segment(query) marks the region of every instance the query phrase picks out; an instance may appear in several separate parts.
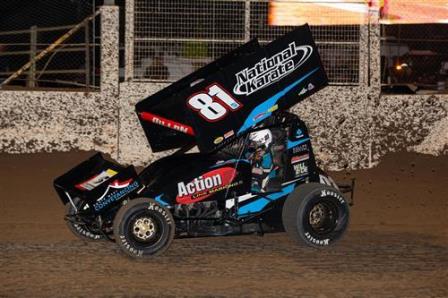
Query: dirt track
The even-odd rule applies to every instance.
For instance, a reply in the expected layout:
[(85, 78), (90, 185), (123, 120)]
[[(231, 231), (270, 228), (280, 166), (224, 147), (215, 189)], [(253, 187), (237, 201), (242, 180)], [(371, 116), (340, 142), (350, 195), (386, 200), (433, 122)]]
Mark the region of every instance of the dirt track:
[(0, 155), (1, 198), (0, 213), (0, 297), (63, 296), (226, 296), (375, 297), (448, 297), (448, 156), (438, 158), (412, 154), (396, 154), (388, 157), (376, 169), (334, 174), (336, 178), (357, 177), (356, 203), (352, 210), (352, 221), (349, 232), (338, 245), (327, 250), (319, 250), (297, 247), (282, 233), (262, 237), (250, 236), (177, 240), (165, 255), (146, 261), (136, 261), (125, 258), (112, 243), (84, 243), (74, 238), (66, 228), (63, 219), (63, 209), (51, 187), (52, 179), (87, 157), (90, 153), (58, 153), (31, 155)]

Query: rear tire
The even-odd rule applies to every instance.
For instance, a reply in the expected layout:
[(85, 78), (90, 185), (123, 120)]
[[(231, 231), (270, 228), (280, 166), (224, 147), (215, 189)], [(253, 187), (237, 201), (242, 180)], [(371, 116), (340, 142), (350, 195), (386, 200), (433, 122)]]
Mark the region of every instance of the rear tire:
[(296, 241), (300, 244), (315, 247), (324, 247), (332, 244), (341, 238), (347, 229), (349, 221), (349, 207), (347, 202), (339, 190), (330, 186), (317, 183), (308, 183), (297, 188), (286, 200), (283, 208), (282, 217), (283, 224), (288, 236)]
[[(106, 237), (102, 233), (91, 228), (90, 229), (88, 225), (76, 223), (67, 219), (66, 222), (67, 226), (72, 233), (77, 237), (83, 240), (92, 241), (97, 241), (106, 240)], [(70, 216), (76, 215), (77, 211), (70, 202), (66, 204), (66, 215)], [(82, 201), (78, 198), (73, 198), (73, 202), (78, 210), (82, 210), (86, 205), (82, 203)]]
[(139, 198), (130, 201), (125, 205), (120, 208), (114, 220), (114, 236), (117, 244), (124, 253), (131, 257), (148, 257), (163, 253), (170, 245), (174, 237), (175, 229), (175, 225), (174, 220), (169, 210), (151, 199), (143, 198)]

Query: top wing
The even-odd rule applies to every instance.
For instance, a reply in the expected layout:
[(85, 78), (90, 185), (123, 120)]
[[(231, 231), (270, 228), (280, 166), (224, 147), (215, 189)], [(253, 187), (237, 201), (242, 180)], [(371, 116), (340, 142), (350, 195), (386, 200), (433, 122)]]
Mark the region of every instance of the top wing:
[(285, 110), (326, 86), (328, 81), (309, 27), (304, 25), (261, 48), (255, 40), (245, 45), (137, 104), (137, 111), (153, 150), (158, 151), (178, 147), (185, 143), (195, 143), (202, 152), (214, 150), (262, 121), (278, 110)]
[(249, 56), (261, 48), (256, 40), (252, 40), (247, 43), (230, 52), (222, 57), (203, 67), (154, 94), (137, 103), (136, 110), (139, 119), (151, 147), (154, 152), (177, 148), (197, 142), (195, 133), (189, 116), (188, 115), (189, 111), (185, 104), (185, 100), (182, 96), (183, 91), (187, 90), (191, 90), (192, 86), (205, 80), (211, 74), (219, 72), (228, 65), (237, 60)]

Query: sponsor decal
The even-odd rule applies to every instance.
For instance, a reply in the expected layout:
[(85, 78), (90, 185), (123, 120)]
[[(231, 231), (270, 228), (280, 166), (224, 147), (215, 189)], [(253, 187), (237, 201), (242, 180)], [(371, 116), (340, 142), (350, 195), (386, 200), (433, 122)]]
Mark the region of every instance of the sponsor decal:
[[(140, 184), (136, 180), (131, 184), (132, 179), (121, 182), (117, 180), (110, 184), (103, 195), (93, 204), (95, 211), (98, 211), (112, 203), (120, 199), (134, 190), (138, 188)], [(116, 190), (112, 192), (109, 191)]]
[(309, 91), (313, 90), (315, 86), (311, 83), (309, 83), (308, 86), (303, 88), (298, 94), (300, 96), (304, 95), (305, 94)]
[(314, 89), (316, 87), (311, 83), (309, 83), (308, 86), (308, 91), (310, 91)]
[(304, 155), (297, 156), (293, 156), (291, 159), (291, 164), (293, 164), (304, 161), (309, 159), (309, 154), (302, 154)]
[(222, 136), (220, 136), (216, 138), (214, 138), (216, 139), (212, 142), (216, 145), (222, 142), (224, 139)]
[(76, 185), (74, 186), (77, 188), (81, 190), (91, 190), (93, 189), (102, 183), (106, 181), (119, 173), (111, 169), (106, 169), (97, 175), (83, 182)]
[(267, 112), (273, 112), (277, 110), (278, 108), (278, 104), (276, 104), (267, 110), (269, 111)]
[(304, 164), (306, 163), (297, 163), (299, 164), (294, 164), (293, 167), (295, 175), (295, 177), (302, 176), (308, 174), (308, 169), (307, 165)]
[(308, 145), (306, 144), (302, 144), (302, 145), (295, 147), (293, 147), (293, 151), (294, 155), (295, 153), (299, 153), (303, 152), (308, 151)]
[(260, 113), (256, 115), (255, 116), (253, 119), (255, 121), (256, 121), (262, 118), (267, 114), (269, 113), (267, 112), (263, 112), (261, 113)]
[(253, 121), (256, 121), (260, 119), (268, 117), (270, 114), (278, 109), (278, 105), (276, 104), (268, 109), (267, 111), (259, 113), (260, 114), (255, 115), (255, 118), (254, 116)]
[[(238, 203), (241, 203), (254, 197), (256, 197), (256, 195), (254, 194), (248, 193), (250, 194), (247, 194), (240, 196), (236, 199)], [(227, 199), (226, 202), (225, 207), (226, 205), (226, 209), (228, 209), (232, 208), (235, 204), (235, 199)]]
[(222, 142), (226, 139), (230, 138), (230, 137), (234, 136), (234, 130), (231, 130), (227, 132), (222, 136), (220, 136), (216, 137), (214, 141), (212, 142), (216, 145), (220, 144)]
[(300, 138), (304, 136), (303, 132), (299, 127), (296, 132), (296, 136), (294, 137), (299, 138)]
[(314, 49), (309, 45), (297, 46), (295, 42), (291, 42), (285, 49), (269, 57), (263, 58), (253, 66), (245, 68), (236, 74), (236, 78), (237, 82), (233, 90), (234, 94), (241, 95), (249, 95), (266, 87), (274, 83), (283, 78), (305, 63), (311, 55)]
[(173, 120), (167, 119), (157, 115), (147, 112), (142, 112), (138, 115), (140, 115), (141, 119), (159, 125), (175, 130), (179, 131), (186, 134), (194, 136), (195, 134), (192, 127), (175, 121)]
[(207, 198), (217, 192), (242, 184), (242, 181), (231, 183), (235, 177), (237, 172), (236, 169), (229, 167), (224, 167), (206, 173), (194, 179), (188, 183), (180, 182), (177, 184), (178, 192), (177, 196), (176, 201), (181, 204), (187, 204), (196, 202)]

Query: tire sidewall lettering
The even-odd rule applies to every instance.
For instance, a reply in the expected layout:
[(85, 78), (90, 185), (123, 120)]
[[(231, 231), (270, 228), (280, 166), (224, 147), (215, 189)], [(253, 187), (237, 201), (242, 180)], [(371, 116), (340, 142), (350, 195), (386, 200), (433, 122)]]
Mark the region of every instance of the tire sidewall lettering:
[(324, 189), (320, 191), (320, 196), (321, 198), (326, 197), (332, 197), (336, 199), (340, 204), (345, 205), (346, 203), (346, 202), (343, 196), (335, 191), (333, 190)]
[(162, 215), (166, 222), (166, 223), (170, 225), (172, 223), (171, 220), (171, 219), (167, 211), (162, 207), (154, 203), (150, 203), (148, 207), (148, 210), (159, 213), (161, 215)]
[(129, 243), (124, 235), (120, 235), (120, 241), (122, 244), (126, 249), (128, 251), (133, 254), (137, 256), (142, 256), (143, 254), (143, 250), (139, 250), (132, 247)]
[(322, 246), (326, 246), (330, 245), (330, 243), (331, 239), (327, 238), (328, 239), (318, 239), (314, 238), (307, 230), (304, 235), (310, 242), (316, 245)]
[(102, 237), (99, 235), (93, 234), (93, 233), (87, 230), (82, 228), (79, 224), (73, 224), (73, 226), (78, 232), (79, 233), (84, 236), (91, 239), (96, 240), (100, 239)]

